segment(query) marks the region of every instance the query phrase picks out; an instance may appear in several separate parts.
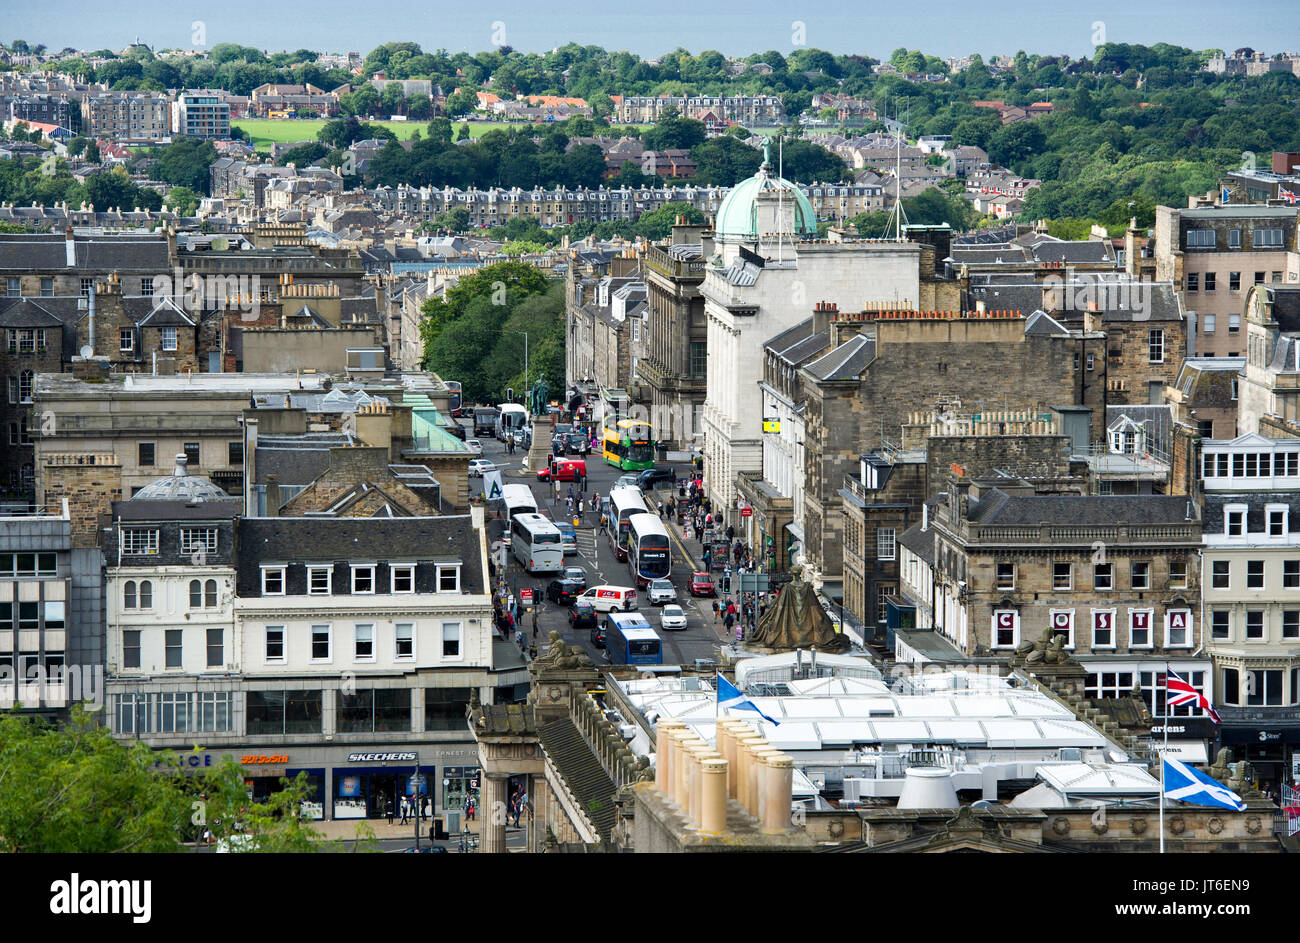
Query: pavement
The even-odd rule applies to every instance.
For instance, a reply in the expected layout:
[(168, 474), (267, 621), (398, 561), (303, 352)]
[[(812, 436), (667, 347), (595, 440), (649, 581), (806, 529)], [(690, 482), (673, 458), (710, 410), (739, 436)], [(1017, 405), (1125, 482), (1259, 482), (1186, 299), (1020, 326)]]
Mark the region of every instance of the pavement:
[[(409, 819), (405, 825), (400, 824), (400, 816), (395, 816), (390, 826), (385, 818), (323, 821), (312, 822), (312, 828), (319, 832), (321, 841), (350, 841), (365, 837), (360, 830), (367, 825), (375, 840), (388, 847), (405, 842), (414, 845), (415, 828), (413, 819)], [(507, 844), (510, 851), (524, 851), (525, 828), (507, 827)], [(483, 824), (479, 819), (467, 823), (461, 814), (461, 827), (475, 837), (476, 841), (480, 838)], [(447, 840), (435, 843), (454, 853), (459, 849), (459, 833), (455, 833)], [(421, 822), (421, 845), (427, 844), (431, 821), (425, 817)]]

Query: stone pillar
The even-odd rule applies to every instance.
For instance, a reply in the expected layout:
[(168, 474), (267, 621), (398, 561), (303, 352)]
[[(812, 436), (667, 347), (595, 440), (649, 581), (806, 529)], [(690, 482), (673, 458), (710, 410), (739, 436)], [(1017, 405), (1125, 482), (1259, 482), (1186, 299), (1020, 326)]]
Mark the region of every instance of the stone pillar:
[(481, 779), (483, 786), (481, 812), (483, 824), (480, 831), (480, 848), (483, 853), (503, 853), (507, 852), (506, 841), (506, 828), (504, 811), (506, 807), (508, 775), (503, 773), (484, 773)]
[(724, 759), (711, 759), (704, 761), (701, 772), (702, 786), (701, 818), (700, 827), (703, 832), (720, 835), (726, 828), (728, 764)]
[(781, 754), (767, 743), (753, 752), (753, 761), (750, 767), (752, 813), (756, 819), (763, 820), (768, 784), (766, 773), (768, 762)]
[(783, 833), (789, 829), (790, 824), (793, 766), (792, 759), (783, 753), (767, 757), (763, 771), (766, 781), (764, 792), (764, 806), (762, 820), (762, 832), (770, 834)]
[(554, 419), (549, 415), (534, 415), (531, 420), (532, 428), (532, 441), (527, 455), (528, 477), (535, 477), (535, 472), (548, 466), (548, 458), (551, 453)]
[(690, 752), (694, 746), (703, 744), (702, 739), (692, 732), (687, 730), (679, 739), (676, 783), (674, 799), (684, 812), (688, 812), (689, 806), (689, 786)]

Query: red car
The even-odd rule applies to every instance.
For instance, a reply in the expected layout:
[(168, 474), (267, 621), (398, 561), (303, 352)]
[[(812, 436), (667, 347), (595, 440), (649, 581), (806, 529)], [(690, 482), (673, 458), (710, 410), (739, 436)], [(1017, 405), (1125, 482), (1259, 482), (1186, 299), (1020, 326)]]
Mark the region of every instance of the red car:
[(586, 476), (586, 463), (582, 460), (558, 459), (551, 465), (537, 471), (536, 476), (540, 481), (560, 480), (565, 481), (577, 481)]
[(715, 596), (716, 592), (714, 584), (712, 579), (708, 573), (701, 571), (696, 571), (692, 575), (689, 585), (690, 592), (695, 596)]

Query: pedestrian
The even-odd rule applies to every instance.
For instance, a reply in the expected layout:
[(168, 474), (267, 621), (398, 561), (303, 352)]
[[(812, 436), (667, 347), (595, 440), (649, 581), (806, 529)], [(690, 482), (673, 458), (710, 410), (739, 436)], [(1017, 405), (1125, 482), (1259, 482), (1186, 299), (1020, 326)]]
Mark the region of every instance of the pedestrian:
[(522, 629), (515, 631), (515, 643), (523, 650), (525, 647), (525, 637)]
[(580, 472), (580, 478), (581, 490), (584, 494), (587, 490), (587, 475), (584, 467)]
[(401, 799), (400, 804), (401, 824), (406, 825), (408, 821), (410, 809), (410, 801), (405, 795)]
[(663, 519), (664, 515), (664, 505), (662, 501), (657, 501), (658, 514), (661, 520)]
[(579, 518), (583, 518), (585, 514), (585, 503), (580, 497), (577, 503), (577, 511)]
[(723, 620), (726, 629), (729, 633), (736, 622), (734, 613), (729, 610)]
[(515, 826), (520, 827), (519, 819), (526, 806), (528, 799), (526, 790), (521, 786), (516, 805), (515, 812)]
[(387, 824), (390, 825), (394, 824), (394, 806), (391, 799), (386, 799), (386, 812)]
[(719, 621), (721, 605), (716, 598), (712, 600), (712, 608), (714, 616), (714, 622)]
[(537, 656), (537, 647), (535, 641), (529, 645), (529, 656), (530, 660), (535, 660)]

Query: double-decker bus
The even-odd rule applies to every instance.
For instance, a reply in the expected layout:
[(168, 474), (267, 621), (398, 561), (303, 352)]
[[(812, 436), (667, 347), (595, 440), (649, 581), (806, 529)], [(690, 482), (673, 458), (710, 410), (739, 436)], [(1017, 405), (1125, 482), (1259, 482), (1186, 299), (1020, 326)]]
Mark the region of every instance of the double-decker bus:
[(617, 559), (621, 561), (628, 559), (630, 520), (635, 515), (650, 514), (639, 489), (631, 487), (615, 488), (611, 490), (609, 496), (609, 511), (606, 517), (606, 531)]
[(650, 423), (639, 420), (625, 419), (617, 422), (614, 427), (603, 427), (603, 457), (609, 463), (626, 471), (644, 470), (654, 467), (654, 445)]
[(515, 557), (528, 573), (558, 572), (563, 569), (563, 551), (561, 533), (554, 523), (538, 513), (520, 513), (514, 515), (510, 525), (512, 550)]
[(449, 412), (452, 417), (457, 418), (461, 417), (462, 407), (462, 384), (457, 381), (445, 381), (445, 385), (450, 393), (449, 402)]
[(630, 528), (627, 540), (628, 550), (628, 567), (639, 589), (647, 587), (652, 580), (666, 578), (671, 574), (671, 563), (669, 535), (662, 521), (654, 513), (634, 514), (630, 519)]

